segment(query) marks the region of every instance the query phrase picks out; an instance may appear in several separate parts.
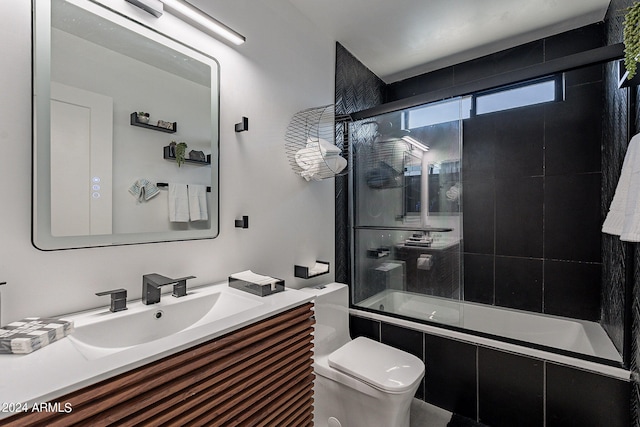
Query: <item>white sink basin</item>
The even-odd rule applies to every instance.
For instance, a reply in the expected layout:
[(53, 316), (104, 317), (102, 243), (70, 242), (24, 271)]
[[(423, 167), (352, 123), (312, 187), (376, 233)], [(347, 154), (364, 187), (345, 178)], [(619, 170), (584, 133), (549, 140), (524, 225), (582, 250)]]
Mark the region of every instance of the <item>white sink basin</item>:
[(128, 348), (174, 335), (180, 332), (220, 320), (262, 305), (263, 303), (250, 296), (244, 297), (219, 288), (214, 293), (204, 288), (189, 292), (188, 296), (176, 298), (166, 293), (158, 304), (145, 305), (140, 302), (129, 303), (129, 310), (113, 313), (106, 308), (70, 317), (74, 320), (75, 330), (69, 337), (77, 349), (89, 360), (99, 358)]

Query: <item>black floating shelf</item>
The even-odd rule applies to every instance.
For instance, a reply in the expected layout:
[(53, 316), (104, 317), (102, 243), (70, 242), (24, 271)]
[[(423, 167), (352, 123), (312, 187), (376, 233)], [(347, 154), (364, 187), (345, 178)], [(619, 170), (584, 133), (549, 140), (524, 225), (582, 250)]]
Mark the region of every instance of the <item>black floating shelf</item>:
[[(210, 165), (211, 163), (211, 156), (209, 153), (206, 157), (206, 161), (197, 160), (186, 158), (185, 159), (185, 163), (193, 164), (198, 165)], [(170, 146), (167, 146), (163, 147), (163, 155), (164, 159), (171, 160), (175, 161), (176, 157), (174, 156), (176, 155), (171, 152), (172, 151)]]
[[(300, 277), (298, 278), (308, 279), (330, 273), (330, 268), (325, 272), (314, 274), (310, 273), (310, 268), (305, 266), (294, 265), (294, 277)], [(316, 262), (320, 264), (325, 264), (329, 267), (331, 263), (317, 260)]]
[(152, 125), (147, 123), (142, 123), (138, 122), (137, 117), (137, 113), (133, 112), (130, 116), (130, 125), (144, 128), (158, 131), (168, 133), (175, 133), (177, 130), (177, 122), (173, 122), (173, 128), (171, 129), (161, 127), (156, 125)]

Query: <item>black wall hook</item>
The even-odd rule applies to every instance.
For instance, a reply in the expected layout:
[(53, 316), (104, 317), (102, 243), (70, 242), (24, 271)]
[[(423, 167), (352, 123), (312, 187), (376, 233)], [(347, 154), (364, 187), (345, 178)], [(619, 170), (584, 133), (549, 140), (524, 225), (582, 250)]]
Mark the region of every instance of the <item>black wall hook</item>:
[(241, 228), (245, 229), (249, 228), (249, 217), (247, 216), (243, 216), (241, 220), (235, 220), (235, 227), (237, 228)]
[(248, 120), (248, 118), (243, 116), (242, 119), (243, 120), (239, 123), (235, 124), (235, 132), (239, 132), (248, 131), (249, 127)]

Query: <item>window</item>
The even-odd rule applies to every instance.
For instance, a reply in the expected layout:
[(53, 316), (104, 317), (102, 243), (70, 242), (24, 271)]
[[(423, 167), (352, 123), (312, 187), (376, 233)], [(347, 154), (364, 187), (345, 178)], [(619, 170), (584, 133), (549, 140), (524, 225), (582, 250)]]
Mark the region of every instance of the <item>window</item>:
[(558, 75), (516, 85), (506, 87), (477, 94), (474, 97), (474, 111), (476, 115), (491, 113), (521, 107), (562, 100), (563, 96), (563, 86), (562, 75)]
[(471, 96), (455, 98), (429, 104), (403, 112), (403, 129), (414, 129), (441, 123), (451, 122), (470, 117), (471, 101)]
[(423, 105), (406, 111), (402, 112), (402, 129), (409, 130), (469, 118), (473, 116), (550, 102), (560, 101), (564, 99), (564, 82), (563, 75), (559, 74), (512, 85), (502, 87), (472, 94)]

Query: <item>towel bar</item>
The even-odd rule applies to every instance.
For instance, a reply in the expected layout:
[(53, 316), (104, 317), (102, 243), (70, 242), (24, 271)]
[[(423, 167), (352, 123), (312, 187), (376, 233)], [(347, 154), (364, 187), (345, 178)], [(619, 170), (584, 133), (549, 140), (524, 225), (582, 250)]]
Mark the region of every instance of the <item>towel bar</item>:
[[(167, 187), (170, 185), (167, 183), (160, 182), (156, 183), (156, 186), (160, 188), (163, 187)], [(206, 191), (210, 193), (211, 191), (211, 187), (209, 186), (207, 186)]]

